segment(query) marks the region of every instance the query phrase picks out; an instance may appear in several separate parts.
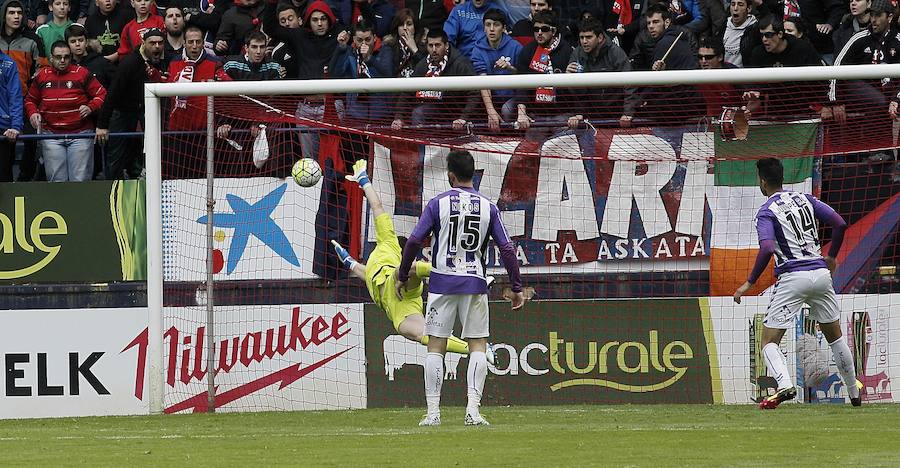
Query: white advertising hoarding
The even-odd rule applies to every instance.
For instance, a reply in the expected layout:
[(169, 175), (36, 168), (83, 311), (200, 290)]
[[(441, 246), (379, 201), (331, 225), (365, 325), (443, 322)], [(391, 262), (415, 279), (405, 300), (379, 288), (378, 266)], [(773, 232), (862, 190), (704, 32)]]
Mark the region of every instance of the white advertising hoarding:
[(148, 402), (135, 398), (137, 353), (124, 351), (130, 340), (147, 329), (147, 308), (122, 308), (118, 309), (6, 310), (0, 312), (0, 356), (4, 361), (4, 375), (0, 382), (0, 418), (25, 418), (76, 416), (145, 414), (149, 411)]

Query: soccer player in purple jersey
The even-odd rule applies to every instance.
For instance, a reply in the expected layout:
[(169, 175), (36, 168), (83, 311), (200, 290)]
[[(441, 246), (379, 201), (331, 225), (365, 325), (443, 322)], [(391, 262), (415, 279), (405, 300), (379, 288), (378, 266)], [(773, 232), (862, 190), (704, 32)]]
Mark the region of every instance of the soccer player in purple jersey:
[(429, 337), (424, 375), (427, 413), (420, 426), (440, 426), (440, 397), (444, 371), (444, 353), (458, 315), (462, 326), (461, 337), (469, 343), (469, 356), (467, 374), (467, 405), (464, 423), (468, 425), (488, 425), (479, 409), (487, 372), (487, 365), (485, 353), (489, 328), (485, 263), (489, 237), (493, 238), (500, 250), (502, 261), (510, 277), (513, 309), (522, 307), (524, 300), (515, 246), (504, 227), (497, 206), (473, 188), (473, 178), (475, 169), (473, 156), (467, 151), (452, 151), (447, 156), (448, 179), (452, 188), (429, 201), (403, 249), (402, 261), (397, 271), (396, 291), (401, 297), (411, 266), (425, 239), (432, 233), (432, 269), (430, 277), (425, 332)]
[[(861, 403), (852, 354), (840, 327), (840, 312), (832, 282), (831, 274), (837, 266), (836, 258), (844, 238), (847, 223), (831, 207), (810, 195), (783, 189), (783, 165), (778, 159), (768, 158), (757, 161), (760, 189), (768, 199), (755, 216), (760, 249), (754, 266), (746, 282), (733, 293), (735, 302), (740, 303), (742, 297), (757, 280), (774, 253), (776, 281), (771, 301), (763, 321), (762, 354), (769, 372), (777, 382), (777, 392), (760, 402), (760, 409), (774, 409), (782, 402), (795, 398), (796, 391), (778, 344), (805, 302), (810, 306), (810, 318), (816, 321), (828, 342), (853, 406), (860, 406)], [(832, 226), (832, 244), (826, 257), (821, 255), (817, 220)]]

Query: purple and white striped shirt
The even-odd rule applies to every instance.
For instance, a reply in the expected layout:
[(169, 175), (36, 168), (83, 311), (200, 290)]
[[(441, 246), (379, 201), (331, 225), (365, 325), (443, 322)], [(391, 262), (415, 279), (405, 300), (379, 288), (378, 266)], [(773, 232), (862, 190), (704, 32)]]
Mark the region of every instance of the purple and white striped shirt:
[(846, 225), (843, 219), (828, 205), (808, 194), (790, 191), (780, 191), (773, 194), (762, 206), (755, 217), (760, 246), (760, 252), (748, 281), (754, 284), (765, 267), (771, 254), (775, 254), (775, 276), (788, 272), (813, 270), (827, 267), (821, 252), (818, 221), (822, 221), (833, 227), (832, 243), (828, 255), (834, 258), (840, 250)]
[(398, 273), (399, 279), (405, 281), (412, 263), (425, 238), (432, 234), (432, 270), (429, 282), (429, 291), (440, 294), (483, 294), (487, 292), (486, 275), (486, 259), (489, 238), (493, 238), (501, 252), (501, 258), (510, 276), (513, 292), (521, 291), (521, 283), (514, 245), (503, 224), (497, 206), (473, 188), (452, 188), (429, 201), (409, 238)]

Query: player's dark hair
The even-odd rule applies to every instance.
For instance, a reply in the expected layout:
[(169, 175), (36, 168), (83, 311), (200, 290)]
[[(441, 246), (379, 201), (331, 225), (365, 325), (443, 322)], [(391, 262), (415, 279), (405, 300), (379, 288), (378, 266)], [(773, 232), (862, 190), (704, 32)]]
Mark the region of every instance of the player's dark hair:
[(496, 22), (499, 22), (505, 26), (507, 26), (507, 19), (505, 14), (501, 10), (493, 8), (486, 12), (483, 16), (482, 21), (483, 23), (488, 20), (492, 20)]
[(447, 165), (448, 171), (454, 174), (459, 181), (465, 183), (471, 181), (474, 175), (475, 168), (474, 165), (474, 159), (469, 151), (463, 150), (458, 151), (451, 151), (447, 157)]
[(759, 178), (766, 182), (767, 185), (771, 187), (778, 187), (782, 186), (784, 177), (784, 170), (781, 161), (775, 158), (767, 158), (756, 161)]
[(765, 16), (757, 22), (757, 26), (760, 31), (767, 28), (771, 26), (774, 32), (784, 32), (784, 27), (783, 20), (779, 17), (775, 15), (769, 15)]

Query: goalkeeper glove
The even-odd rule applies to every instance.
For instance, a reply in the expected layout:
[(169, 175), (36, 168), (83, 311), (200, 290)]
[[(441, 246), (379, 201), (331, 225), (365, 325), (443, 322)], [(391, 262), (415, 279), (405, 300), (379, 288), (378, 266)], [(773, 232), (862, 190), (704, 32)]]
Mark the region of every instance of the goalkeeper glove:
[(336, 240), (331, 240), (335, 251), (339, 258), (346, 268), (352, 270), (354, 266), (358, 263)]
[(362, 189), (367, 185), (371, 183), (367, 174), (366, 167), (367, 169), (367, 161), (363, 159), (357, 160), (353, 167), (353, 175), (345, 175), (346, 180), (357, 182)]

